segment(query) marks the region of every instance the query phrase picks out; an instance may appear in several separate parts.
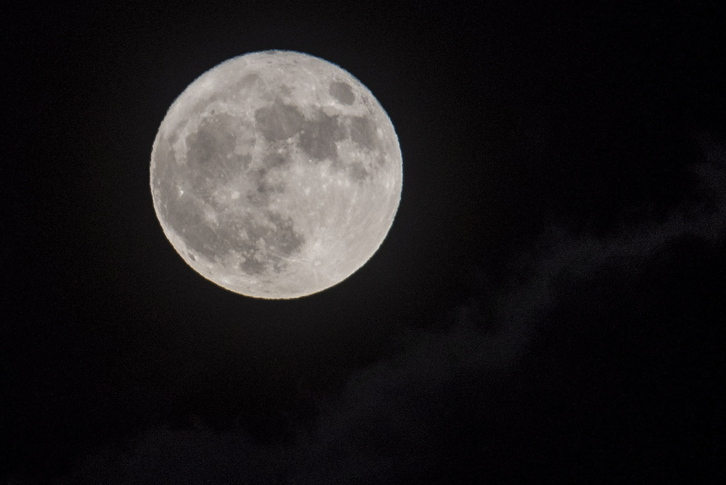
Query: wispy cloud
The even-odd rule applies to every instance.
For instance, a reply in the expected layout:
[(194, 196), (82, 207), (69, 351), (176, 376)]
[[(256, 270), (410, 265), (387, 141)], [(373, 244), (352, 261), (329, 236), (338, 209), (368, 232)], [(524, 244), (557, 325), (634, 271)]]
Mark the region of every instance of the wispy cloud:
[[(639, 272), (654, 256), (685, 238), (695, 238), (713, 245), (722, 244), (726, 233), (726, 150), (710, 135), (699, 137), (705, 155), (703, 163), (691, 167), (700, 182), (700, 189), (661, 222), (645, 222), (603, 237), (587, 234), (574, 234), (565, 228), (552, 228), (544, 234), (524, 265), (518, 268), (517, 283), (495, 291), (483, 291), (451, 312), (455, 323), (445, 331), (416, 333), (400, 354), (359, 371), (338, 395), (318, 404), (321, 412), (313, 432), (300, 430), (294, 442), (282, 445), (262, 445), (240, 431), (217, 433), (203, 427), (181, 431), (151, 430), (139, 438), (134, 447), (126, 452), (109, 450), (86, 457), (70, 476), (56, 483), (151, 484), (253, 483), (316, 484), (392, 483), (426, 469), (428, 460), (436, 459), (442, 437), (457, 430), (446, 429), (461, 412), (457, 407), (476, 406), (478, 414), (497, 413), (486, 401), (491, 388), (513, 368), (525, 352), (539, 322), (560, 300), (564, 290), (595, 277), (605, 267), (627, 276)], [(16, 476), (14, 484), (33, 483)]]

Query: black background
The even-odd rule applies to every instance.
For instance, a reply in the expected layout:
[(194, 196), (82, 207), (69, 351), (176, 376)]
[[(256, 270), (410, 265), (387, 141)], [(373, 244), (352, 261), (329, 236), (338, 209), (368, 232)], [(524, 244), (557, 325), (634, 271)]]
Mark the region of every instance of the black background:
[[(0, 471), (12, 483), (567, 483), (614, 482), (721, 483), (724, 422), (718, 398), (723, 368), (725, 178), (726, 148), (725, 10), (721, 2), (664, 2), (654, 5), (500, 1), (465, 8), (446, 1), (437, 6), (244, 2), (105, 7), (95, 2), (29, 6), (6, 13), (3, 29), (5, 156), (0, 166), (2, 251)], [(156, 131), (172, 101), (200, 74), (230, 57), (265, 49), (290, 49), (316, 55), (348, 70), (375, 94), (396, 127), (405, 164), (402, 200), (393, 227), (377, 254), (350, 279), (320, 294), (291, 301), (263, 301), (239, 296), (209, 283), (184, 264), (164, 236), (154, 213), (149, 187), (149, 158)]]

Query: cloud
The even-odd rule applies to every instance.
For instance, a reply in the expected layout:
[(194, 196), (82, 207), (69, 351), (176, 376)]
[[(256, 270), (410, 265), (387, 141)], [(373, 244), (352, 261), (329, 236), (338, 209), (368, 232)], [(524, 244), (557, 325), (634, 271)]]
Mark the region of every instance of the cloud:
[[(260, 444), (242, 430), (218, 433), (204, 427), (184, 430), (159, 429), (146, 432), (127, 451), (109, 450), (86, 457), (69, 476), (56, 483), (151, 484), (172, 483), (182, 485), (238, 483), (261, 484), (353, 484), (398, 483), (416, 476), (423, 482), (430, 464), (446, 456), (450, 436), (480, 429), (483, 422), (497, 421), (499, 409), (488, 402), (498, 385), (516, 365), (528, 347), (538, 323), (561, 301), (563, 292), (593, 278), (605, 267), (626, 276), (636, 274), (654, 257), (681, 240), (696, 239), (710, 245), (721, 245), (726, 235), (726, 150), (710, 135), (700, 137), (706, 161), (691, 168), (700, 181), (699, 191), (673, 211), (666, 220), (626, 227), (603, 238), (590, 234), (574, 234), (563, 228), (552, 227), (542, 237), (536, 249), (512, 270), (520, 274), (509, 286), (492, 290), (484, 285), (477, 294), (451, 312), (453, 324), (444, 331), (411, 333), (409, 344), (400, 354), (359, 371), (338, 394), (318, 403), (320, 414), (313, 430), (299, 430), (294, 442), (278, 445)], [(16, 476), (14, 484), (33, 483)], [(479, 446), (475, 439), (466, 446)]]
[(683, 201), (663, 222), (651, 221), (631, 226), (623, 226), (614, 234), (602, 238), (591, 234), (575, 234), (562, 227), (550, 227), (540, 241), (539, 250), (527, 257), (534, 263), (523, 271), (527, 274), (526, 283), (515, 289), (508, 297), (510, 308), (505, 314), (518, 313), (517, 319), (531, 319), (532, 314), (547, 310), (552, 302), (556, 301), (558, 290), (591, 277), (598, 271), (605, 267), (628, 273), (637, 271), (653, 257), (671, 245), (690, 238), (714, 245), (721, 244), (726, 236), (726, 150), (711, 135), (705, 134), (699, 138), (707, 162), (690, 166), (688, 170), (696, 176), (699, 183), (698, 190), (692, 199)]

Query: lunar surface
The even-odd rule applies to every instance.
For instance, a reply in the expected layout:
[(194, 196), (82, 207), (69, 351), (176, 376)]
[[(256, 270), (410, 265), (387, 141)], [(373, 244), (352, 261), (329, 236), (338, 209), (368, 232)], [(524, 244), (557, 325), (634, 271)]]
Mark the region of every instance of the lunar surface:
[(402, 159), (397, 137), (390, 119), (370, 91), (348, 72), (320, 58), (292, 51), (263, 51), (233, 58), (209, 70), (192, 83), (173, 103), (158, 130), (151, 157), (150, 180), (155, 212), (169, 241), (185, 262), (205, 278), (236, 293), (259, 298), (293, 298), (316, 293), (343, 281), (367, 262), (380, 246), (392, 225), (400, 200), (402, 184)]

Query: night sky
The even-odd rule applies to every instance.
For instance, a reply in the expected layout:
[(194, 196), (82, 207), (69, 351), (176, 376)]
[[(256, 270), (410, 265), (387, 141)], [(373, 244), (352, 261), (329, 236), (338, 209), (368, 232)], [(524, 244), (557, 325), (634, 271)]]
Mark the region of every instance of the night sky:
[[(453, 3), (378, 8), (366, 2), (230, 2), (225, 4), (142, 2), (147, 7), (102, 7), (103, 2), (45, 3), (4, 11), (1, 28), (4, 114), (0, 217), (0, 478), (2, 484), (285, 484), (724, 483), (724, 414), (721, 409), (726, 311), (726, 75), (726, 4), (722, 2), (602, 2), (519, 2), (502, 0), (464, 9)], [(387, 112), (398, 134), (404, 163), (403, 197), (391, 231), (374, 257), (348, 280), (319, 294), (290, 301), (259, 300), (235, 294), (210, 283), (187, 266), (165, 238), (154, 211), (149, 186), (149, 161), (157, 130), (170, 104), (198, 75), (233, 56), (268, 49), (296, 50), (339, 64), (369, 88)]]

